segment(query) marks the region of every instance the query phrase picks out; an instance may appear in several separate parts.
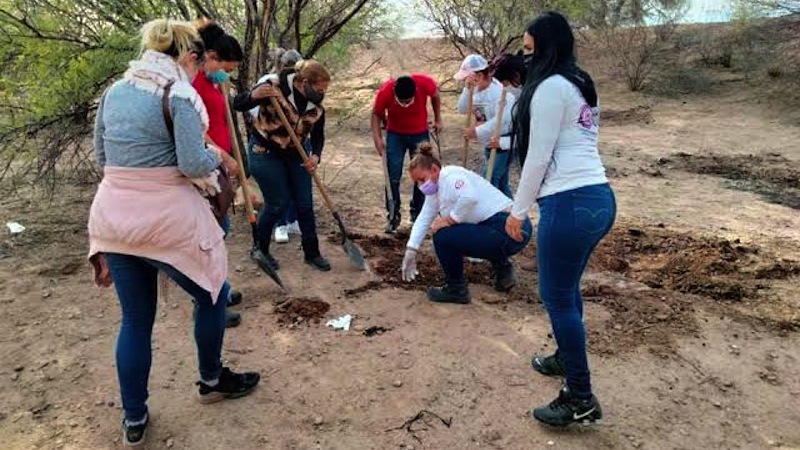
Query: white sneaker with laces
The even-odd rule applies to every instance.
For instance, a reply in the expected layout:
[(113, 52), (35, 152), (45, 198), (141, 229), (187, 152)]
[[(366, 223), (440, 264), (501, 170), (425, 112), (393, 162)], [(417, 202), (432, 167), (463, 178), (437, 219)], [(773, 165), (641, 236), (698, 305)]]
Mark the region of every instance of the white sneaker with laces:
[(289, 241), (288, 226), (279, 226), (275, 228), (273, 238), (276, 243), (288, 243)]
[(288, 225), (287, 224), (288, 233), (291, 234), (300, 235), (301, 231), (299, 225), (297, 221), (295, 221)]

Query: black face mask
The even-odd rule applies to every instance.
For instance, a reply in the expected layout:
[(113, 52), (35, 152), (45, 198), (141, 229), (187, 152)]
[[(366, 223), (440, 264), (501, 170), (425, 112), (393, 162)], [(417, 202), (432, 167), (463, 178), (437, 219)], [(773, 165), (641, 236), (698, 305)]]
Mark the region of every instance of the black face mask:
[(531, 54), (524, 54), (523, 57), (524, 63), (526, 67), (530, 67), (531, 62), (533, 58), (533, 53), (529, 53)]
[(303, 94), (307, 100), (316, 105), (320, 105), (324, 99), (324, 94), (320, 93), (313, 89), (313, 88), (310, 84), (306, 83), (303, 90)]

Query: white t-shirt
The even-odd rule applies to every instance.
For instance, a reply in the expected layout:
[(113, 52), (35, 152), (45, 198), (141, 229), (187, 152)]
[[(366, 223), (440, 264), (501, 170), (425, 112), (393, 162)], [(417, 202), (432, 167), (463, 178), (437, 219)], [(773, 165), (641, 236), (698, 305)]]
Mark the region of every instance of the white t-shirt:
[[(496, 79), (492, 79), (491, 85), (482, 91), (475, 90), (473, 94), (473, 107), (481, 112), (485, 117), (487, 121), (476, 127), (476, 133), (479, 141), (483, 147), (487, 147), (490, 139), (495, 131), (496, 121), (503, 88), (502, 84)], [(511, 92), (506, 92), (506, 103), (503, 114), (500, 132), (501, 136), (509, 134), (512, 128), (512, 107), (517, 100)], [(468, 106), (468, 89), (464, 88), (459, 99), (458, 109), (460, 114), (466, 114)], [(510, 149), (510, 139), (501, 139), (501, 148), (505, 150)]]
[(416, 249), (420, 247), (436, 216), (450, 217), (459, 223), (477, 224), (510, 207), (513, 201), (479, 175), (460, 166), (446, 166), (441, 169), (438, 182), (438, 192), (431, 196), (426, 196), (423, 207), (412, 228), (407, 246)]
[(527, 217), (529, 209), (538, 198), (586, 186), (606, 183), (605, 170), (597, 149), (599, 126), (599, 107), (592, 108), (588, 105), (577, 87), (561, 75), (552, 75), (539, 85), (531, 101), (531, 122), (528, 151), (515, 198), (512, 215), (520, 220)]

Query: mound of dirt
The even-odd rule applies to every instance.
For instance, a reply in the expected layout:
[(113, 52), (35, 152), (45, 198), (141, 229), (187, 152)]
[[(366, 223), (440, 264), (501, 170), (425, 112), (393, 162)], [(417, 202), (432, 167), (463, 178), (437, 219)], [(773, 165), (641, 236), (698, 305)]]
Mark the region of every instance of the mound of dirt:
[(783, 205), (796, 209), (800, 209), (800, 168), (797, 164), (777, 153), (770, 153), (765, 156), (749, 155), (695, 155), (684, 153), (679, 153), (668, 159), (662, 158), (657, 164), (669, 168), (681, 170), (693, 173), (718, 176), (732, 181), (732, 188), (753, 192), (759, 194), (769, 202)]
[(762, 281), (769, 279), (783, 279), (800, 274), (800, 264), (795, 261), (786, 260), (776, 263), (774, 258), (755, 247), (742, 245), (737, 241), (698, 237), (683, 233), (676, 233), (657, 227), (644, 229), (636, 228), (617, 228), (599, 245), (589, 265), (595, 269), (622, 273), (653, 288), (703, 296), (717, 300), (734, 301), (757, 298), (759, 290), (767, 288)]
[(330, 309), (330, 304), (319, 299), (315, 298), (293, 298), (275, 307), (275, 311), (278, 317), (277, 322), (284, 326), (296, 326), (305, 322), (307, 324), (319, 324)]
[(618, 126), (636, 124), (651, 124), (653, 121), (651, 106), (638, 106), (633, 108), (625, 110), (601, 110), (600, 119), (601, 117), (601, 124), (605, 126)]
[(645, 345), (655, 354), (667, 354), (673, 351), (676, 343), (674, 338), (696, 332), (697, 326), (691, 305), (685, 297), (661, 290), (627, 291), (623, 293), (608, 285), (590, 283), (582, 288), (582, 296), (585, 301), (602, 305), (611, 313), (611, 319), (606, 322), (601, 329), (588, 329), (589, 338), (588, 343), (592, 352), (602, 354), (613, 354), (629, 351)]

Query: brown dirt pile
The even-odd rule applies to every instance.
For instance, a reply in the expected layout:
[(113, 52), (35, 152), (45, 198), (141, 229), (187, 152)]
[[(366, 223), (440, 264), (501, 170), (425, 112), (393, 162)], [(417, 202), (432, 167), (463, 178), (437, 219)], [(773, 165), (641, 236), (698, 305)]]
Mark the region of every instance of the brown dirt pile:
[(275, 311), (278, 317), (277, 321), (280, 325), (287, 326), (296, 326), (303, 323), (310, 324), (319, 324), (330, 309), (330, 304), (315, 298), (294, 298), (287, 301), (276, 306)]

